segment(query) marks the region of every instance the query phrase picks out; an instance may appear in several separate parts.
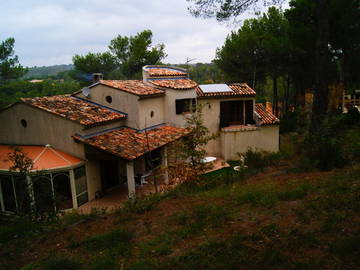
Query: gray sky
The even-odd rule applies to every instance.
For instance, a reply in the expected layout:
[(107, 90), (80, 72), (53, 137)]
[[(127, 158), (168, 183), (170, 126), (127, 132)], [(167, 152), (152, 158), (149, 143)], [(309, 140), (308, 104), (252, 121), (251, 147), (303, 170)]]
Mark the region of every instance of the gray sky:
[(187, 10), (188, 3), (184, 0), (65, 0), (0, 0), (1, 5), (0, 28), (0, 42), (9, 37), (15, 37), (15, 52), (19, 57), (21, 65), (28, 66), (38, 66), (60, 64), (68, 64), (72, 62), (72, 56), (76, 54), (85, 54), (89, 52), (104, 52), (112, 39), (118, 35), (126, 36), (133, 35), (145, 29), (150, 29), (153, 33), (153, 44), (164, 43), (166, 52), (168, 56), (164, 61), (171, 63), (184, 63), (187, 57), (197, 59), (193, 62), (209, 62), (214, 58), (216, 48), (222, 45), (227, 35), (232, 29), (224, 25), (219, 24), (214, 18), (205, 20), (192, 17)]

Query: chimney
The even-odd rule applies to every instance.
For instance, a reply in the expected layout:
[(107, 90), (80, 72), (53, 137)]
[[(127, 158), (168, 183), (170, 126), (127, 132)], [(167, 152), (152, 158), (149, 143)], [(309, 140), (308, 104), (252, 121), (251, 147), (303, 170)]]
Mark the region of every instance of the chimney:
[(103, 74), (101, 73), (93, 73), (92, 76), (92, 82), (95, 83), (103, 79)]

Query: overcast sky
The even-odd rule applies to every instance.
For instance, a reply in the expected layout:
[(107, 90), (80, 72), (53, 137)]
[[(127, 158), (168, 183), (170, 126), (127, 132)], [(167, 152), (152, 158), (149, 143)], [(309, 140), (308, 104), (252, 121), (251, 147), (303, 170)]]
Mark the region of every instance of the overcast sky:
[(85, 54), (89, 52), (104, 52), (112, 39), (118, 35), (126, 36), (135, 34), (149, 28), (153, 33), (153, 44), (164, 43), (167, 56), (164, 62), (173, 63), (184, 63), (187, 58), (197, 59), (193, 62), (209, 62), (214, 58), (216, 48), (222, 45), (226, 37), (232, 29), (228, 26), (219, 24), (215, 19), (200, 19), (192, 17), (187, 10), (188, 3), (184, 0), (34, 0), (0, 0), (1, 5), (0, 28), (0, 42), (9, 37), (15, 37), (15, 51), (19, 58), (21, 64), (25, 66), (39, 66), (72, 63), (72, 56), (76, 54)]

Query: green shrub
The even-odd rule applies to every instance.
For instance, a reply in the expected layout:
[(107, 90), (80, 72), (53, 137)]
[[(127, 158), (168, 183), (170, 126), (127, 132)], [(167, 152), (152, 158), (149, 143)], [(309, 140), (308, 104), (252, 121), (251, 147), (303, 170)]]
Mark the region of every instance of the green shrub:
[(159, 193), (155, 193), (155, 194), (147, 196), (143, 198), (138, 198), (129, 200), (125, 203), (124, 210), (131, 211), (129, 212), (140, 214), (144, 213), (152, 209), (156, 204), (162, 200), (163, 200), (164, 196), (163, 195)]
[(252, 148), (249, 148), (246, 153), (242, 154), (238, 154), (240, 157), (240, 159), (244, 158), (244, 164), (251, 170), (257, 170), (255, 171), (261, 170), (268, 166), (276, 165), (282, 157), (280, 152), (274, 153), (270, 152), (253, 150)]

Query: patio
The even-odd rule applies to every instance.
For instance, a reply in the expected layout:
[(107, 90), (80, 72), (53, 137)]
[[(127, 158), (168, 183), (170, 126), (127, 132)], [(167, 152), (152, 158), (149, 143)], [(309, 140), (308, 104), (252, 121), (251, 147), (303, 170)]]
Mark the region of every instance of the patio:
[[(122, 206), (128, 199), (128, 191), (126, 185), (120, 186), (114, 189), (104, 196), (86, 203), (78, 208), (77, 210), (82, 213), (90, 213), (93, 208), (99, 209), (103, 209), (106, 211), (112, 211)], [(148, 183), (141, 186), (136, 186), (136, 193), (139, 198), (155, 193), (155, 187), (153, 183), (149, 181)], [(213, 163), (213, 167), (206, 172), (206, 173), (222, 169), (230, 166), (226, 161), (218, 157)], [(167, 186), (163, 180), (159, 179), (157, 185), (158, 183), (158, 189), (161, 193), (162, 190), (167, 190)], [(174, 183), (170, 180), (172, 188), (178, 185), (180, 183)]]

